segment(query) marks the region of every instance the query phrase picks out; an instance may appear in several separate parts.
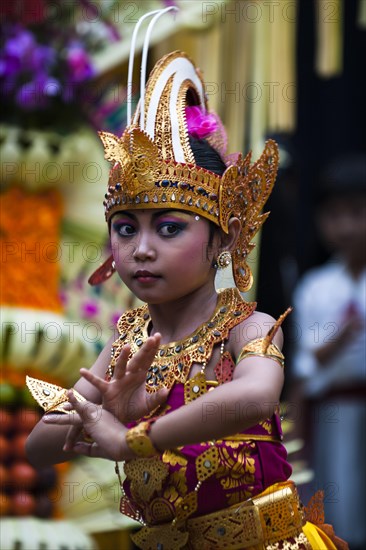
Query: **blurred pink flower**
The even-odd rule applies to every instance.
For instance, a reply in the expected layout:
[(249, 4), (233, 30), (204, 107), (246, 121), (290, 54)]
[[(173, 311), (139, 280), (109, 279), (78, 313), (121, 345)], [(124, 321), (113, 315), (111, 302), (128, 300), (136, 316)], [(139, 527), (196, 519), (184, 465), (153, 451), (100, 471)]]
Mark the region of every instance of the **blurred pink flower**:
[(121, 316), (121, 313), (113, 313), (111, 317), (111, 321), (114, 327), (116, 325), (118, 321)]
[(88, 301), (90, 302), (84, 302), (81, 307), (82, 316), (89, 319), (94, 317), (99, 313), (99, 309), (100, 309), (97, 303), (93, 301)]
[(74, 82), (81, 82), (90, 78), (93, 74), (93, 68), (90, 61), (90, 57), (81, 44), (77, 43), (72, 43), (68, 48), (66, 53), (66, 57), (69, 71), (71, 77)]

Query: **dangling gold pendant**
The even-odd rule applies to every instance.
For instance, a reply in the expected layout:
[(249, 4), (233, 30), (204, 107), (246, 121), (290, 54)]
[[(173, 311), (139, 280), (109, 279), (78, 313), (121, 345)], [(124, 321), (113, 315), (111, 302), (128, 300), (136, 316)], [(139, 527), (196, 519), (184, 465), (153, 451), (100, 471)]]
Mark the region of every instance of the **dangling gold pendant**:
[(192, 401), (196, 399), (207, 392), (207, 386), (206, 379), (204, 373), (200, 371), (194, 376), (190, 379), (185, 382), (184, 387), (184, 398), (185, 404)]
[(196, 468), (197, 477), (200, 482), (204, 481), (210, 477), (217, 471), (219, 464), (219, 455), (217, 447), (212, 446), (205, 450), (201, 455), (198, 455), (195, 462)]

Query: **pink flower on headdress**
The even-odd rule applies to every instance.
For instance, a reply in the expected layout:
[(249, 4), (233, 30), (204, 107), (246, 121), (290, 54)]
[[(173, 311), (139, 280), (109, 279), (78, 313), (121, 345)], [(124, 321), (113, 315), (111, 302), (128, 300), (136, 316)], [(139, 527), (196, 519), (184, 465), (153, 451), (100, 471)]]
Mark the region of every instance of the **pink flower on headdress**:
[(188, 131), (189, 135), (196, 138), (201, 139), (206, 137), (216, 131), (218, 126), (215, 116), (209, 113), (205, 114), (201, 111), (200, 107), (196, 106), (189, 106), (185, 108)]

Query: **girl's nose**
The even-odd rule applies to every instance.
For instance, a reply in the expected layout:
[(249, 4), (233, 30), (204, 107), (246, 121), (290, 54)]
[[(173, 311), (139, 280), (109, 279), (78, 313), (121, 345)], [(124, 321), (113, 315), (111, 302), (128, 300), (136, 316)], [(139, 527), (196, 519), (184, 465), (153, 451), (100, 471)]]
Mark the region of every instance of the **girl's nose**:
[(141, 233), (135, 243), (135, 249), (133, 253), (133, 258), (136, 260), (140, 260), (142, 261), (148, 259), (152, 260), (155, 259), (156, 255), (155, 249), (152, 244), (151, 234), (148, 232)]

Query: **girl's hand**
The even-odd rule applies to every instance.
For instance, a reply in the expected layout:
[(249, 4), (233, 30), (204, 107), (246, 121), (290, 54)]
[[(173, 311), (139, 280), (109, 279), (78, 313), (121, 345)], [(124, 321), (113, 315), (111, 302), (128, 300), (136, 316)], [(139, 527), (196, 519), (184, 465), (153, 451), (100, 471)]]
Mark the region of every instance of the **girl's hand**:
[(129, 360), (130, 346), (128, 345), (124, 346), (116, 363), (114, 374), (112, 380), (108, 382), (97, 376), (87, 369), (80, 369), (81, 375), (99, 390), (102, 396), (102, 402), (103, 408), (113, 414), (120, 422), (124, 423), (142, 418), (150, 413), (167, 399), (168, 390), (164, 388), (154, 393), (147, 393), (145, 385), (147, 372), (153, 361), (159, 346), (160, 340), (160, 333), (153, 336), (149, 337), (138, 352)]
[(72, 441), (70, 437), (67, 443), (65, 443), (64, 450), (70, 451), (87, 456), (104, 458), (117, 461), (127, 459), (132, 457), (125, 441), (125, 434), (128, 430), (112, 414), (100, 405), (87, 401), (80, 402), (76, 400), (72, 390), (68, 390), (67, 396), (75, 414), (46, 414), (42, 420), (48, 424), (67, 425), (71, 426), (71, 431), (74, 429), (80, 430), (81, 424), (90, 441)]

